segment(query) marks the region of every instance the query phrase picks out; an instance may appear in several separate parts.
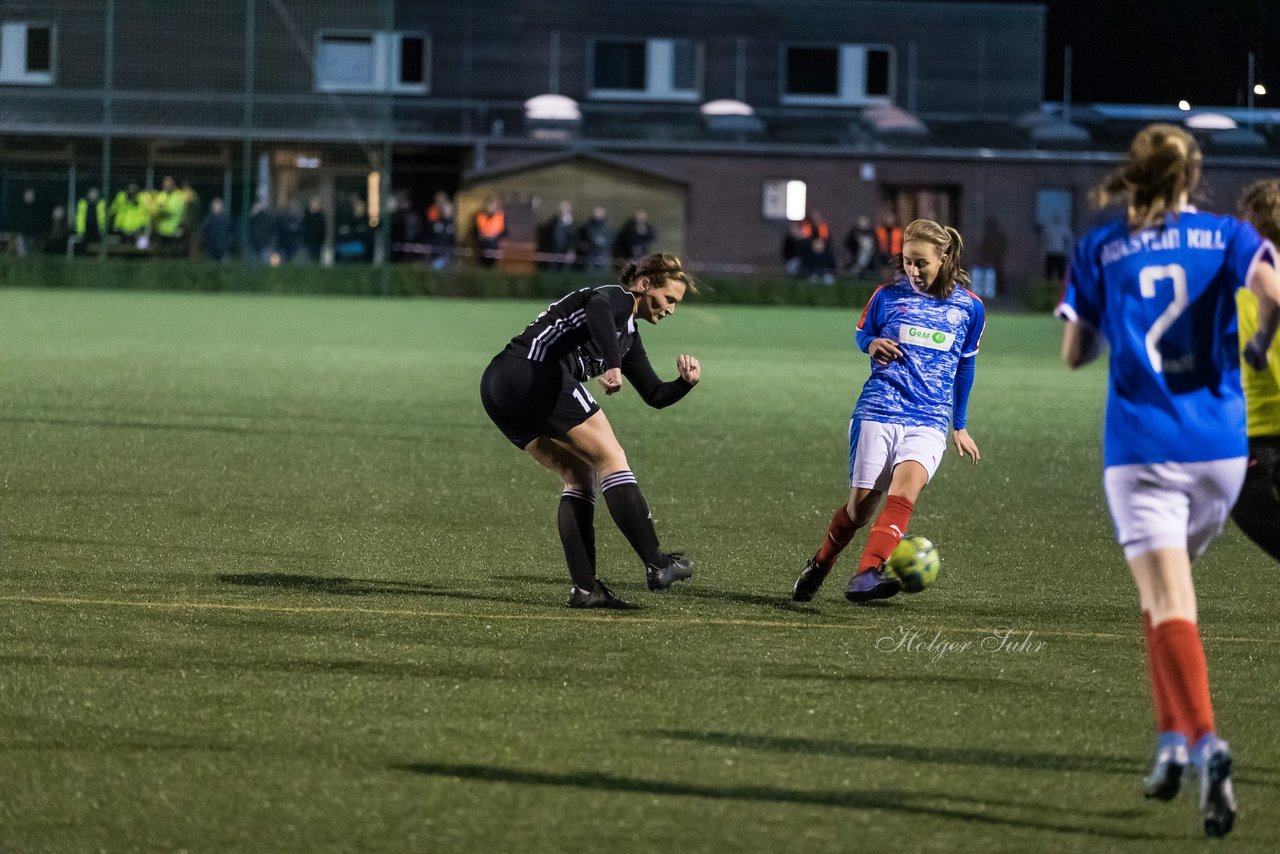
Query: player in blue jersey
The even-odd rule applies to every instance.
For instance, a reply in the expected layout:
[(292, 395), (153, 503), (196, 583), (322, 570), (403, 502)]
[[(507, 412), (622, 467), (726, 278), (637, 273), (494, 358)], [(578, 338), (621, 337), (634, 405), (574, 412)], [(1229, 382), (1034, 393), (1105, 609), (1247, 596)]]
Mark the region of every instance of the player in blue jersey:
[(1200, 178), (1201, 154), (1193, 136), (1173, 125), (1151, 125), (1132, 141), (1128, 163), (1097, 188), (1098, 202), (1124, 201), (1128, 211), (1089, 232), (1076, 247), (1058, 315), (1066, 321), (1062, 357), (1074, 369), (1095, 358), (1104, 339), (1111, 351), (1103, 445), (1105, 491), (1120, 543), (1137, 586), (1146, 632), (1150, 683), (1159, 733), (1154, 767), (1144, 782), (1145, 796), (1166, 800), (1175, 796), (1188, 764), (1199, 774), (1199, 804), (1206, 834), (1220, 837), (1231, 831), (1236, 807), (1230, 775), (1232, 760), (1228, 744), (1216, 734), (1204, 652), (1197, 625), (1191, 564), (1221, 529), (1241, 489), (1246, 467), (1245, 405), (1241, 385), (1236, 332), (1236, 290), (1246, 285), (1259, 299), (1258, 331), (1245, 344), (1244, 357), (1256, 367), (1266, 363), (1266, 352), (1280, 320), (1280, 283), (1265, 242), (1253, 227), (1230, 217), (1200, 212), (1187, 204)]
[(949, 426), (956, 451), (976, 464), (981, 454), (967, 431), (967, 405), (974, 378), (974, 364), (985, 322), (984, 304), (968, 289), (969, 274), (959, 266), (964, 244), (959, 232), (929, 220), (915, 220), (904, 230), (900, 267), (904, 277), (875, 291), (863, 312), (855, 333), (859, 348), (871, 356), (871, 373), (855, 406), (849, 428), (850, 493), (847, 503), (836, 510), (823, 542), (795, 582), (792, 595), (794, 601), (810, 601), (855, 533), (872, 519), (884, 497), (884, 507), (874, 521), (856, 572), (846, 589), (845, 598), (858, 603), (891, 597), (901, 590), (901, 582), (884, 572), (884, 563), (906, 533), (915, 502), (944, 456)]
[(625, 376), (649, 405), (659, 409), (681, 400), (700, 380), (700, 363), (688, 354), (676, 359), (678, 378), (664, 383), (654, 372), (639, 336), (637, 319), (654, 324), (673, 313), (687, 292), (697, 287), (675, 255), (654, 254), (622, 267), (619, 285), (574, 291), (552, 304), (488, 364), (481, 381), (481, 396), (485, 411), (509, 440), (563, 480), (557, 523), (573, 586), (566, 604), (571, 608), (628, 607), (596, 575), (594, 519), (595, 485), (597, 478), (612, 518), (644, 563), (649, 590), (665, 590), (692, 575), (694, 563), (682, 555), (661, 552), (649, 509), (608, 419), (582, 383), (598, 376), (607, 395), (621, 390)]

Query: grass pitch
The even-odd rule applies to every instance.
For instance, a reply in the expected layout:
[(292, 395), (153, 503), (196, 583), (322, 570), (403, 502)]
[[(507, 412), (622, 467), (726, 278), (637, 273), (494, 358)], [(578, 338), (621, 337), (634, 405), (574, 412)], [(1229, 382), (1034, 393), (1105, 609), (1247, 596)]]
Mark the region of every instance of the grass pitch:
[[(1171, 804), (1144, 803), (1138, 791), (1152, 736), (1136, 601), (1102, 501), (1099, 444), (1104, 368), (1070, 374), (1057, 363), (1058, 324), (1046, 316), (991, 316), (970, 409), (980, 466), (949, 456), (919, 502), (912, 529), (938, 543), (944, 564), (936, 587), (874, 607), (851, 607), (840, 598), (863, 534), (811, 606), (791, 606), (788, 589), (846, 494), (846, 420), (868, 368), (851, 335), (859, 306), (840, 311), (686, 306), (644, 338), (665, 377), (682, 351), (702, 359), (705, 380), (684, 402), (658, 413), (627, 392), (603, 402), (653, 508), (664, 546), (685, 548), (701, 562), (696, 578), (665, 597), (644, 591), (643, 571), (599, 504), (600, 573), (642, 610), (580, 614), (562, 607), (568, 584), (554, 528), (558, 483), (503, 440), (479, 407), (477, 381), (487, 359), (543, 307), (542, 303), (360, 300), (7, 290), (0, 305), (0, 850), (737, 851), (1176, 851), (1205, 849), (1191, 790)], [(1278, 568), (1231, 528), (1197, 567), (1201, 615), (1221, 729), (1236, 749), (1240, 813), (1232, 850), (1271, 851), (1280, 833), (1280, 742), (1274, 729), (1280, 646), (1272, 588)]]

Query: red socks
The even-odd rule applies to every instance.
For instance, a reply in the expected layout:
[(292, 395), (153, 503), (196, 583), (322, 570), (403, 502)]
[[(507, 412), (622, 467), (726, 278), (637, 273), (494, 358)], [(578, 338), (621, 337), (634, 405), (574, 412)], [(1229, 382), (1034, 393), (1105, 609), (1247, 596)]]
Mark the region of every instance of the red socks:
[(1168, 688), (1161, 669), (1157, 664), (1152, 622), (1149, 611), (1143, 611), (1143, 622), (1147, 651), (1147, 658), (1150, 686), (1158, 733), (1181, 731), (1173, 713), (1174, 701), (1168, 696)]
[[(1149, 660), (1153, 696), (1156, 706), (1157, 724), (1162, 732), (1175, 731), (1183, 733), (1193, 745), (1204, 735), (1216, 731), (1208, 682), (1207, 665), (1197, 625), (1186, 619), (1174, 618), (1162, 621), (1149, 630)], [(1144, 623), (1149, 625), (1150, 617), (1144, 613)]]
[(913, 502), (901, 497), (891, 495), (886, 498), (885, 505), (873, 525), (860, 560), (859, 572), (877, 568), (886, 562), (905, 534), (913, 509)]
[(826, 536), (814, 559), (819, 565), (828, 569), (832, 566), (840, 553), (849, 543), (858, 530), (848, 515), (846, 507), (842, 505), (835, 512), (830, 523)]

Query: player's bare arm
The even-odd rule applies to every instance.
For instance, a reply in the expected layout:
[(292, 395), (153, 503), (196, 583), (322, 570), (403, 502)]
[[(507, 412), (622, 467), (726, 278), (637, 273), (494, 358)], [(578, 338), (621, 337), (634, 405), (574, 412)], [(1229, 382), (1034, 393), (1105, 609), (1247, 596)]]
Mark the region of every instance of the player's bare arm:
[(1062, 348), (1062, 358), (1069, 368), (1075, 369), (1083, 366), (1094, 360), (1101, 353), (1101, 339), (1097, 332), (1074, 321), (1067, 321), (1064, 325)]
[(1256, 370), (1264, 370), (1267, 363), (1267, 354), (1280, 322), (1280, 275), (1274, 266), (1266, 263), (1257, 263), (1249, 275), (1247, 285), (1258, 299), (1258, 329), (1254, 336), (1247, 342), (1243, 351), (1243, 357), (1250, 366)]

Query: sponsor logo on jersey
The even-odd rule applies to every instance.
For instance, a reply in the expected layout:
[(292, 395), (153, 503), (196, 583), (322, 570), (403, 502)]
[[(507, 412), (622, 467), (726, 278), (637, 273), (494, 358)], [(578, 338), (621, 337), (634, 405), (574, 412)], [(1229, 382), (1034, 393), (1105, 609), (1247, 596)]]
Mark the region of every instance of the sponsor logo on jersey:
[(917, 345), (932, 349), (944, 351), (951, 349), (955, 339), (955, 334), (910, 324), (902, 324), (899, 328), (899, 342)]

